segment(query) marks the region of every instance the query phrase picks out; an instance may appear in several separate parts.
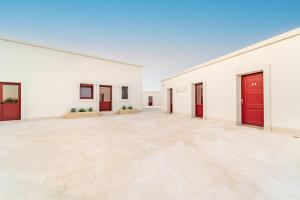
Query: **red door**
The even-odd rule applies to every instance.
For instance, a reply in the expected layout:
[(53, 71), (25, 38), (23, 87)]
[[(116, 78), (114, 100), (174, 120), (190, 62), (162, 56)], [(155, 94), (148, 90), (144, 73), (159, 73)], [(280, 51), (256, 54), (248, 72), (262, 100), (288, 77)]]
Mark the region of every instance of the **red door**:
[(170, 105), (170, 113), (173, 113), (173, 89), (169, 89), (170, 98), (169, 96), (170, 103), (169, 101)]
[(153, 98), (154, 97), (150, 96), (148, 98), (148, 106), (153, 106)]
[(262, 72), (260, 73), (256, 73), (242, 76), (242, 101), (241, 99), (242, 105), (242, 123), (245, 124), (257, 126), (264, 126), (264, 100), (263, 95), (264, 97), (263, 78), (263, 74)]
[(203, 117), (203, 84), (201, 83), (195, 85), (195, 113), (196, 117)]
[(18, 83), (4, 83), (0, 82), (0, 121), (13, 120), (20, 120), (21, 118), (21, 85)]
[(102, 111), (112, 111), (112, 86), (100, 85), (100, 89), (99, 87), (100, 93), (99, 91), (100, 95), (100, 101), (99, 110)]

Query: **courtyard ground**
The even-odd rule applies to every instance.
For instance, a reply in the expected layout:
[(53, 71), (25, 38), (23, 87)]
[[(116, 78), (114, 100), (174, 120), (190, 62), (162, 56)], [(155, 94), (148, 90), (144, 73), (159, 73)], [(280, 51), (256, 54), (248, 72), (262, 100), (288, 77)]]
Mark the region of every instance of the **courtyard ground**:
[(288, 134), (272, 133), (258, 129), (245, 127), (234, 127), (213, 121), (205, 121), (178, 115), (171, 115), (158, 112), (144, 112), (130, 115), (110, 115), (96, 118), (67, 120), (59, 119), (0, 123), (0, 199), (7, 200), (33, 200), (38, 199), (45, 200), (65, 199), (78, 200), (200, 200), (208, 199), (233, 200), (287, 200), (300, 199), (300, 139)]

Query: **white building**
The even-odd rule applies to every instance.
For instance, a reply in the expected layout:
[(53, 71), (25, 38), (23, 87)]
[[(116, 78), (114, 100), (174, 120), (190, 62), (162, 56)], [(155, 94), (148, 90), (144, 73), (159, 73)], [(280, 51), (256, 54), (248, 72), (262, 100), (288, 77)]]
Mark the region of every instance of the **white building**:
[(144, 108), (146, 106), (161, 106), (161, 91), (144, 91), (143, 94), (143, 104)]
[(236, 124), (242, 124), (260, 126), (270, 130), (282, 130), (295, 132), (299, 132), (300, 128), (300, 32), (299, 28), (232, 53), (173, 75), (167, 78), (162, 81), (162, 110), (168, 112), (180, 113), (189, 115), (193, 117), (199, 116), (205, 119), (215, 119), (230, 122)]
[(1, 102), (0, 107), (0, 120), (22, 119), (61, 116), (72, 108), (82, 108), (87, 109), (92, 107), (94, 111), (108, 111), (115, 112), (125, 105), (138, 109), (142, 109), (142, 66), (97, 57), (78, 53), (55, 49), (27, 43), (4, 39), (0, 39), (0, 98)]

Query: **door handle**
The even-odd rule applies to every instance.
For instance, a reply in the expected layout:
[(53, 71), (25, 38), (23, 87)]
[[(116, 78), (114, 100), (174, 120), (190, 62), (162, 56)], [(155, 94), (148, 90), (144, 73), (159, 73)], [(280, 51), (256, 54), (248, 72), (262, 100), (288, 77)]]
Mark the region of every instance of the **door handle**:
[(242, 105), (244, 102), (242, 98), (241, 101)]

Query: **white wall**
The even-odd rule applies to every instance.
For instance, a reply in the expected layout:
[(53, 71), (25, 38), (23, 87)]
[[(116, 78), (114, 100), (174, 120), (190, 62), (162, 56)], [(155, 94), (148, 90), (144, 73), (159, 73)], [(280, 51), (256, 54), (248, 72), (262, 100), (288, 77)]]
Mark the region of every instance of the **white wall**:
[[(57, 116), (61, 116), (72, 107), (81, 108), (87, 108), (92, 107), (98, 111), (99, 109), (99, 84), (108, 85), (113, 85), (113, 111), (117, 111), (122, 105), (130, 105), (138, 109), (142, 109), (142, 67), (128, 64), (89, 57), (43, 48), (23, 44), (0, 40), (0, 82), (20, 82), (22, 89), (22, 119)], [(80, 83), (94, 84), (94, 100), (79, 100), (79, 87)], [(129, 101), (121, 100), (121, 86), (129, 86)]]
[(148, 106), (148, 97), (151, 96), (153, 97), (153, 106), (161, 106), (161, 92), (159, 91), (144, 91), (143, 94), (143, 106)]
[(204, 118), (209, 119), (219, 119), (229, 121), (235, 123), (239, 123), (240, 113), (239, 115), (240, 100), (239, 95), (240, 75), (260, 71), (264, 71), (265, 128), (279, 129), (300, 130), (300, 80), (299, 76), (300, 72), (300, 29), (279, 36), (242, 50), (228, 55), (178, 74), (168, 78), (162, 81), (162, 110), (167, 112), (167, 88), (173, 88), (173, 109), (174, 113), (180, 113), (193, 116), (194, 103), (193, 100), (193, 83), (204, 82)]

